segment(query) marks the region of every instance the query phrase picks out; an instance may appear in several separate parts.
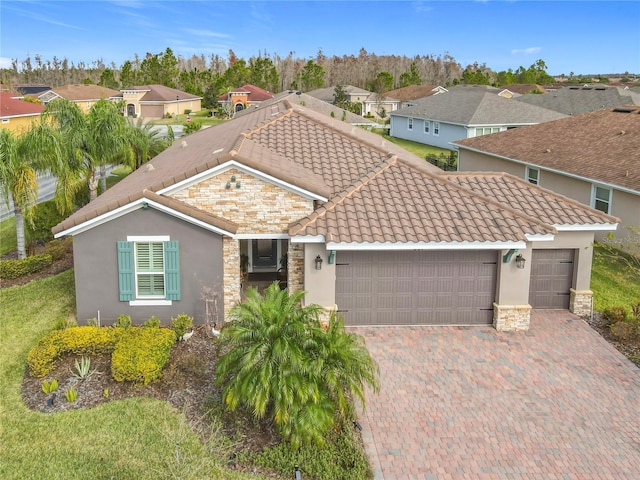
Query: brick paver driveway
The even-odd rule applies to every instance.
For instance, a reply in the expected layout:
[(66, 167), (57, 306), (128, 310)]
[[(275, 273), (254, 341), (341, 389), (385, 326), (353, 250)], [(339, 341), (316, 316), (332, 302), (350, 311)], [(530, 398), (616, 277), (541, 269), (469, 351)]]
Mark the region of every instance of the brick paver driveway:
[(381, 368), (381, 392), (377, 395), (367, 394), (367, 411), (360, 416), (366, 448), (378, 479), (392, 480), (399, 479), (640, 479), (640, 371), (579, 318), (567, 312), (534, 311), (529, 332), (500, 333), (489, 327), (364, 327), (351, 329), (365, 337), (367, 346)]

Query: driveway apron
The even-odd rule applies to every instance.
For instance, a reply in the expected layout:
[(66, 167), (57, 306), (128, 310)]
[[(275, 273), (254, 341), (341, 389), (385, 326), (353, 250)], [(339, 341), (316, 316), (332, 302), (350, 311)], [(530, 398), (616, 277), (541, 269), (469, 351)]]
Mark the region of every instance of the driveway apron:
[(360, 415), (365, 445), (377, 480), (415, 479), (428, 480), (463, 479), (640, 479), (640, 370), (604, 340), (580, 318), (567, 311), (533, 311), (529, 332), (499, 332), (491, 327), (360, 327), (350, 329), (364, 337), (369, 350), (380, 366), (381, 391), (376, 395), (368, 391), (366, 411)]

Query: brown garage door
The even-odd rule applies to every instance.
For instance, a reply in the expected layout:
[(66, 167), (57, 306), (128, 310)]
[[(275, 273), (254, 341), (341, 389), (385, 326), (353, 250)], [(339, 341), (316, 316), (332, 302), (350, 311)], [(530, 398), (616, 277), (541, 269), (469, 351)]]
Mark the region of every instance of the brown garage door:
[(570, 300), (570, 289), (573, 283), (574, 261), (574, 249), (558, 249), (556, 250), (532, 250), (532, 266), (530, 283), (529, 302), (534, 309), (568, 309)]
[(346, 325), (463, 325), (492, 323), (497, 269), (497, 253), (493, 251), (470, 251), (464, 252), (442, 251), (410, 251), (406, 252), (338, 252), (336, 256), (336, 298), (339, 310), (344, 317)]

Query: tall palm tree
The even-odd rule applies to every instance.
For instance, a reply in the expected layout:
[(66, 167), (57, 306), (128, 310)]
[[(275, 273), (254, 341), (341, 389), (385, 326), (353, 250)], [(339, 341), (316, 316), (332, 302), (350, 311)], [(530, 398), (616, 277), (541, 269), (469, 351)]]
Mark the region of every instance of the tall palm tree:
[(282, 436), (290, 441), (295, 448), (303, 444), (323, 443), (327, 433), (333, 426), (353, 413), (350, 402), (353, 395), (364, 401), (365, 383), (377, 390), (377, 366), (362, 343), (355, 335), (346, 333), (343, 324), (332, 316), (326, 333), (317, 319), (322, 308), (317, 305), (301, 306), (304, 292), (298, 291), (291, 294), (274, 283), (261, 295), (253, 288), (248, 289), (246, 300), (233, 308), (230, 313), (232, 320), (221, 333), (221, 348), (224, 353), (217, 362), (218, 383), (224, 384), (223, 399), (228, 409), (235, 410), (240, 404), (250, 409), (257, 419), (270, 418)]
[(164, 138), (160, 136), (158, 130), (153, 129), (152, 125), (148, 123), (144, 124), (141, 117), (134, 123), (128, 121), (128, 127), (126, 131), (126, 138), (133, 154), (123, 159), (122, 163), (125, 164), (135, 170), (170, 146), (174, 140), (173, 130), (169, 126), (168, 136)]
[[(41, 123), (24, 133), (16, 136), (10, 130), (0, 129), (0, 185), (8, 206), (13, 208), (15, 214), (18, 256), (21, 259), (26, 257), (26, 250), (24, 226), (25, 220), (30, 221), (34, 207), (37, 203), (38, 193), (38, 173), (50, 173), (58, 177), (64, 177), (65, 167), (62, 154), (61, 139), (57, 132), (45, 123)], [(61, 210), (69, 203), (69, 191), (64, 181), (56, 190), (56, 202)]]
[(57, 127), (65, 140), (66, 158), (69, 169), (77, 175), (84, 175), (88, 183), (90, 200), (97, 198), (99, 176), (106, 178), (106, 166), (119, 163), (126, 159), (128, 164), (133, 153), (127, 138), (127, 122), (121, 113), (119, 104), (102, 99), (95, 103), (87, 114), (83, 113), (76, 104), (65, 99), (57, 99), (47, 104), (43, 112), (43, 117)]

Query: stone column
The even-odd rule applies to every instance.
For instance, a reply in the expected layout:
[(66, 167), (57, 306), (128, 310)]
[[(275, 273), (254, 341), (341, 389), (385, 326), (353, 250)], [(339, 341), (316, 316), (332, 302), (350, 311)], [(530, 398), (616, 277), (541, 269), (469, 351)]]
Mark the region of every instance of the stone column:
[(589, 290), (576, 290), (572, 288), (570, 290), (570, 303), (569, 308), (571, 312), (581, 317), (590, 316), (592, 312), (592, 304), (593, 292)]
[(224, 316), (226, 322), (230, 309), (241, 300), (240, 256), (240, 241), (223, 235), (223, 278)]
[(529, 329), (531, 313), (531, 305), (499, 305), (495, 303), (494, 304), (493, 326), (499, 331), (525, 331)]

